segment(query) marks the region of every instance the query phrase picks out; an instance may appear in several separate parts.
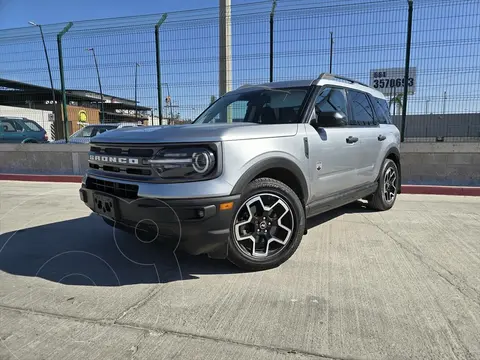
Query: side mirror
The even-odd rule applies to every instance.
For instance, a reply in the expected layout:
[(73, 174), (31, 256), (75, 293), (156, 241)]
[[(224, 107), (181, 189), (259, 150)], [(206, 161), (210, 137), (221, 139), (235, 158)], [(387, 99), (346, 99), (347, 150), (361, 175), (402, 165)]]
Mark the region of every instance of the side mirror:
[(316, 114), (316, 119), (317, 127), (343, 127), (348, 125), (348, 121), (346, 116), (342, 113), (337, 111), (333, 111), (331, 112), (321, 112)]

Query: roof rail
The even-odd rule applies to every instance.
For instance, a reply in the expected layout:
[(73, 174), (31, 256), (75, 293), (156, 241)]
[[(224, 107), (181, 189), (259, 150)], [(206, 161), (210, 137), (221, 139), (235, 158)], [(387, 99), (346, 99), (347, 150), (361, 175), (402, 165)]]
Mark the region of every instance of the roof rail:
[(238, 87), (237, 89), (240, 89), (250, 87), (258, 86), (258, 85), (246, 83), (247, 84), (244, 84)]
[(352, 83), (358, 84), (364, 86), (369, 87), (369, 85), (363, 83), (349, 78), (333, 74), (327, 73), (321, 73), (319, 77), (318, 76), (318, 80), (327, 79), (335, 80), (336, 79), (343, 80)]

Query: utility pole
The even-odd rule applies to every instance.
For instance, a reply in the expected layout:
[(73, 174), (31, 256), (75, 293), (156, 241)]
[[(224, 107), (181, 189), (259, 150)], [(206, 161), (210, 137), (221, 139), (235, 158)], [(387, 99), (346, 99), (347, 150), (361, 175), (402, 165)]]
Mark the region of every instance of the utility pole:
[(56, 119), (56, 105), (55, 92), (54, 88), (52, 75), (50, 63), (47, 50), (43, 32), (42, 27), (43, 26), (32, 21), (27, 22), (33, 26), (35, 26), (39, 28), (43, 45), (45, 55), (46, 59), (49, 76), (52, 94), (53, 108), (54, 122)]
[(59, 65), (60, 79), (61, 83), (62, 101), (63, 112), (64, 128), (64, 138), (66, 143), (68, 143), (68, 118), (67, 103), (66, 94), (64, 73), (63, 62), (63, 57), (62, 38), (65, 34), (73, 26), (73, 22), (69, 22), (61, 32), (57, 34), (57, 42)]
[(98, 70), (98, 66), (97, 57), (95, 54), (95, 50), (94, 48), (90, 48), (86, 50), (89, 51), (91, 51), (93, 55), (93, 59), (95, 62), (95, 68), (97, 71), (98, 86), (100, 89), (100, 110), (102, 113), (101, 120), (102, 118), (101, 124), (105, 123), (105, 113), (103, 109), (103, 98), (102, 83), (100, 80), (100, 73)]
[(170, 124), (174, 124), (173, 115), (173, 107), (180, 107), (177, 105), (173, 105), (172, 103), (172, 99), (170, 95), (170, 92), (168, 83), (163, 83), (166, 85), (167, 91), (167, 96), (165, 100), (166, 104), (165, 106), (169, 108), (170, 108), (170, 118), (169, 122)]
[(85, 50), (90, 51), (93, 53), (94, 61), (96, 69), (98, 82), (99, 86), (101, 100), (101, 123), (103, 123), (105, 122), (104, 115), (104, 106), (103, 93), (102, 89), (100, 76), (99, 71), (98, 64), (94, 48), (92, 47)]
[(162, 107), (162, 91), (161, 74), (160, 51), (160, 34), (159, 27), (163, 24), (167, 17), (165, 12), (155, 26), (155, 32), (156, 54), (156, 62), (157, 84), (157, 97), (159, 112), (159, 125), (161, 125), (163, 116)]

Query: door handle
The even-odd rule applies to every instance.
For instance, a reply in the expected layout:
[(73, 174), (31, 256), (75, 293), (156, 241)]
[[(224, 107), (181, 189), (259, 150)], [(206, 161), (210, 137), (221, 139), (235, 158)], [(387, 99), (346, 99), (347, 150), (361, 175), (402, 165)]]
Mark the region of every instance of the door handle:
[(350, 137), (346, 138), (346, 142), (349, 143), (356, 143), (358, 141), (358, 137), (348, 136)]
[(378, 138), (379, 141), (384, 141), (386, 138), (387, 137), (383, 135), (379, 135)]

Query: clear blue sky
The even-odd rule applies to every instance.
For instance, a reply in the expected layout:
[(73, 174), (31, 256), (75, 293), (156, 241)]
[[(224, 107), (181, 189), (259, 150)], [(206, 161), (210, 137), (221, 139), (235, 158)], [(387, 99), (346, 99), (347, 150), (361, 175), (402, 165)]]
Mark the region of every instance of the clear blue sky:
[[(33, 20), (38, 23), (45, 24), (73, 21), (77, 21), (115, 17), (119, 17), (152, 14), (167, 12), (188, 10), (207, 7), (214, 7), (218, 5), (218, 0), (198, 0), (164, 1), (140, 0), (131, 1), (123, 0), (84, 0), (80, 1), (62, 0), (0, 0), (0, 29), (5, 29), (22, 27), (26, 26), (28, 22)], [(242, 3), (242, 0), (236, 0), (232, 3)]]
[[(27, 21), (53, 25), (45, 26), (48, 50), (53, 69), (55, 85), (59, 87), (58, 57), (55, 36), (69, 20), (75, 24), (64, 38), (64, 60), (67, 88), (78, 88), (99, 91), (92, 56), (84, 49), (93, 46), (97, 53), (104, 92), (110, 95), (133, 98), (135, 61), (140, 63), (138, 82), (140, 104), (148, 106), (156, 106), (155, 48), (153, 26), (164, 12), (170, 13), (162, 29), (161, 53), (164, 94), (168, 89), (184, 117), (194, 117), (208, 104), (211, 95), (217, 95), (218, 61), (218, 0), (153, 1), (149, 0), (88, 0), (76, 1), (44, 0), (0, 0), (0, 30), (0, 77), (49, 86), (48, 75), (38, 29), (28, 26)], [(333, 71), (368, 83), (371, 69), (404, 66), (407, 17), (407, 0), (366, 1), (356, 0), (321, 1), (307, 0), (278, 0), (275, 27), (275, 79), (311, 78), (328, 69), (329, 55), (329, 31), (335, 32)], [(417, 66), (417, 93), (410, 99), (410, 113), (423, 113), (428, 102), (429, 112), (442, 112), (443, 92), (447, 90), (447, 112), (479, 111), (480, 55), (480, 7), (477, 0), (415, 0), (411, 66)], [(269, 2), (265, 1), (252, 5), (243, 0), (232, 0), (232, 47), (233, 87), (250, 82), (268, 82)], [(80, 22), (92, 18), (100, 19), (121, 17), (121, 19)], [(177, 12), (201, 7), (209, 10)], [(141, 15), (138, 19), (122, 17)]]

